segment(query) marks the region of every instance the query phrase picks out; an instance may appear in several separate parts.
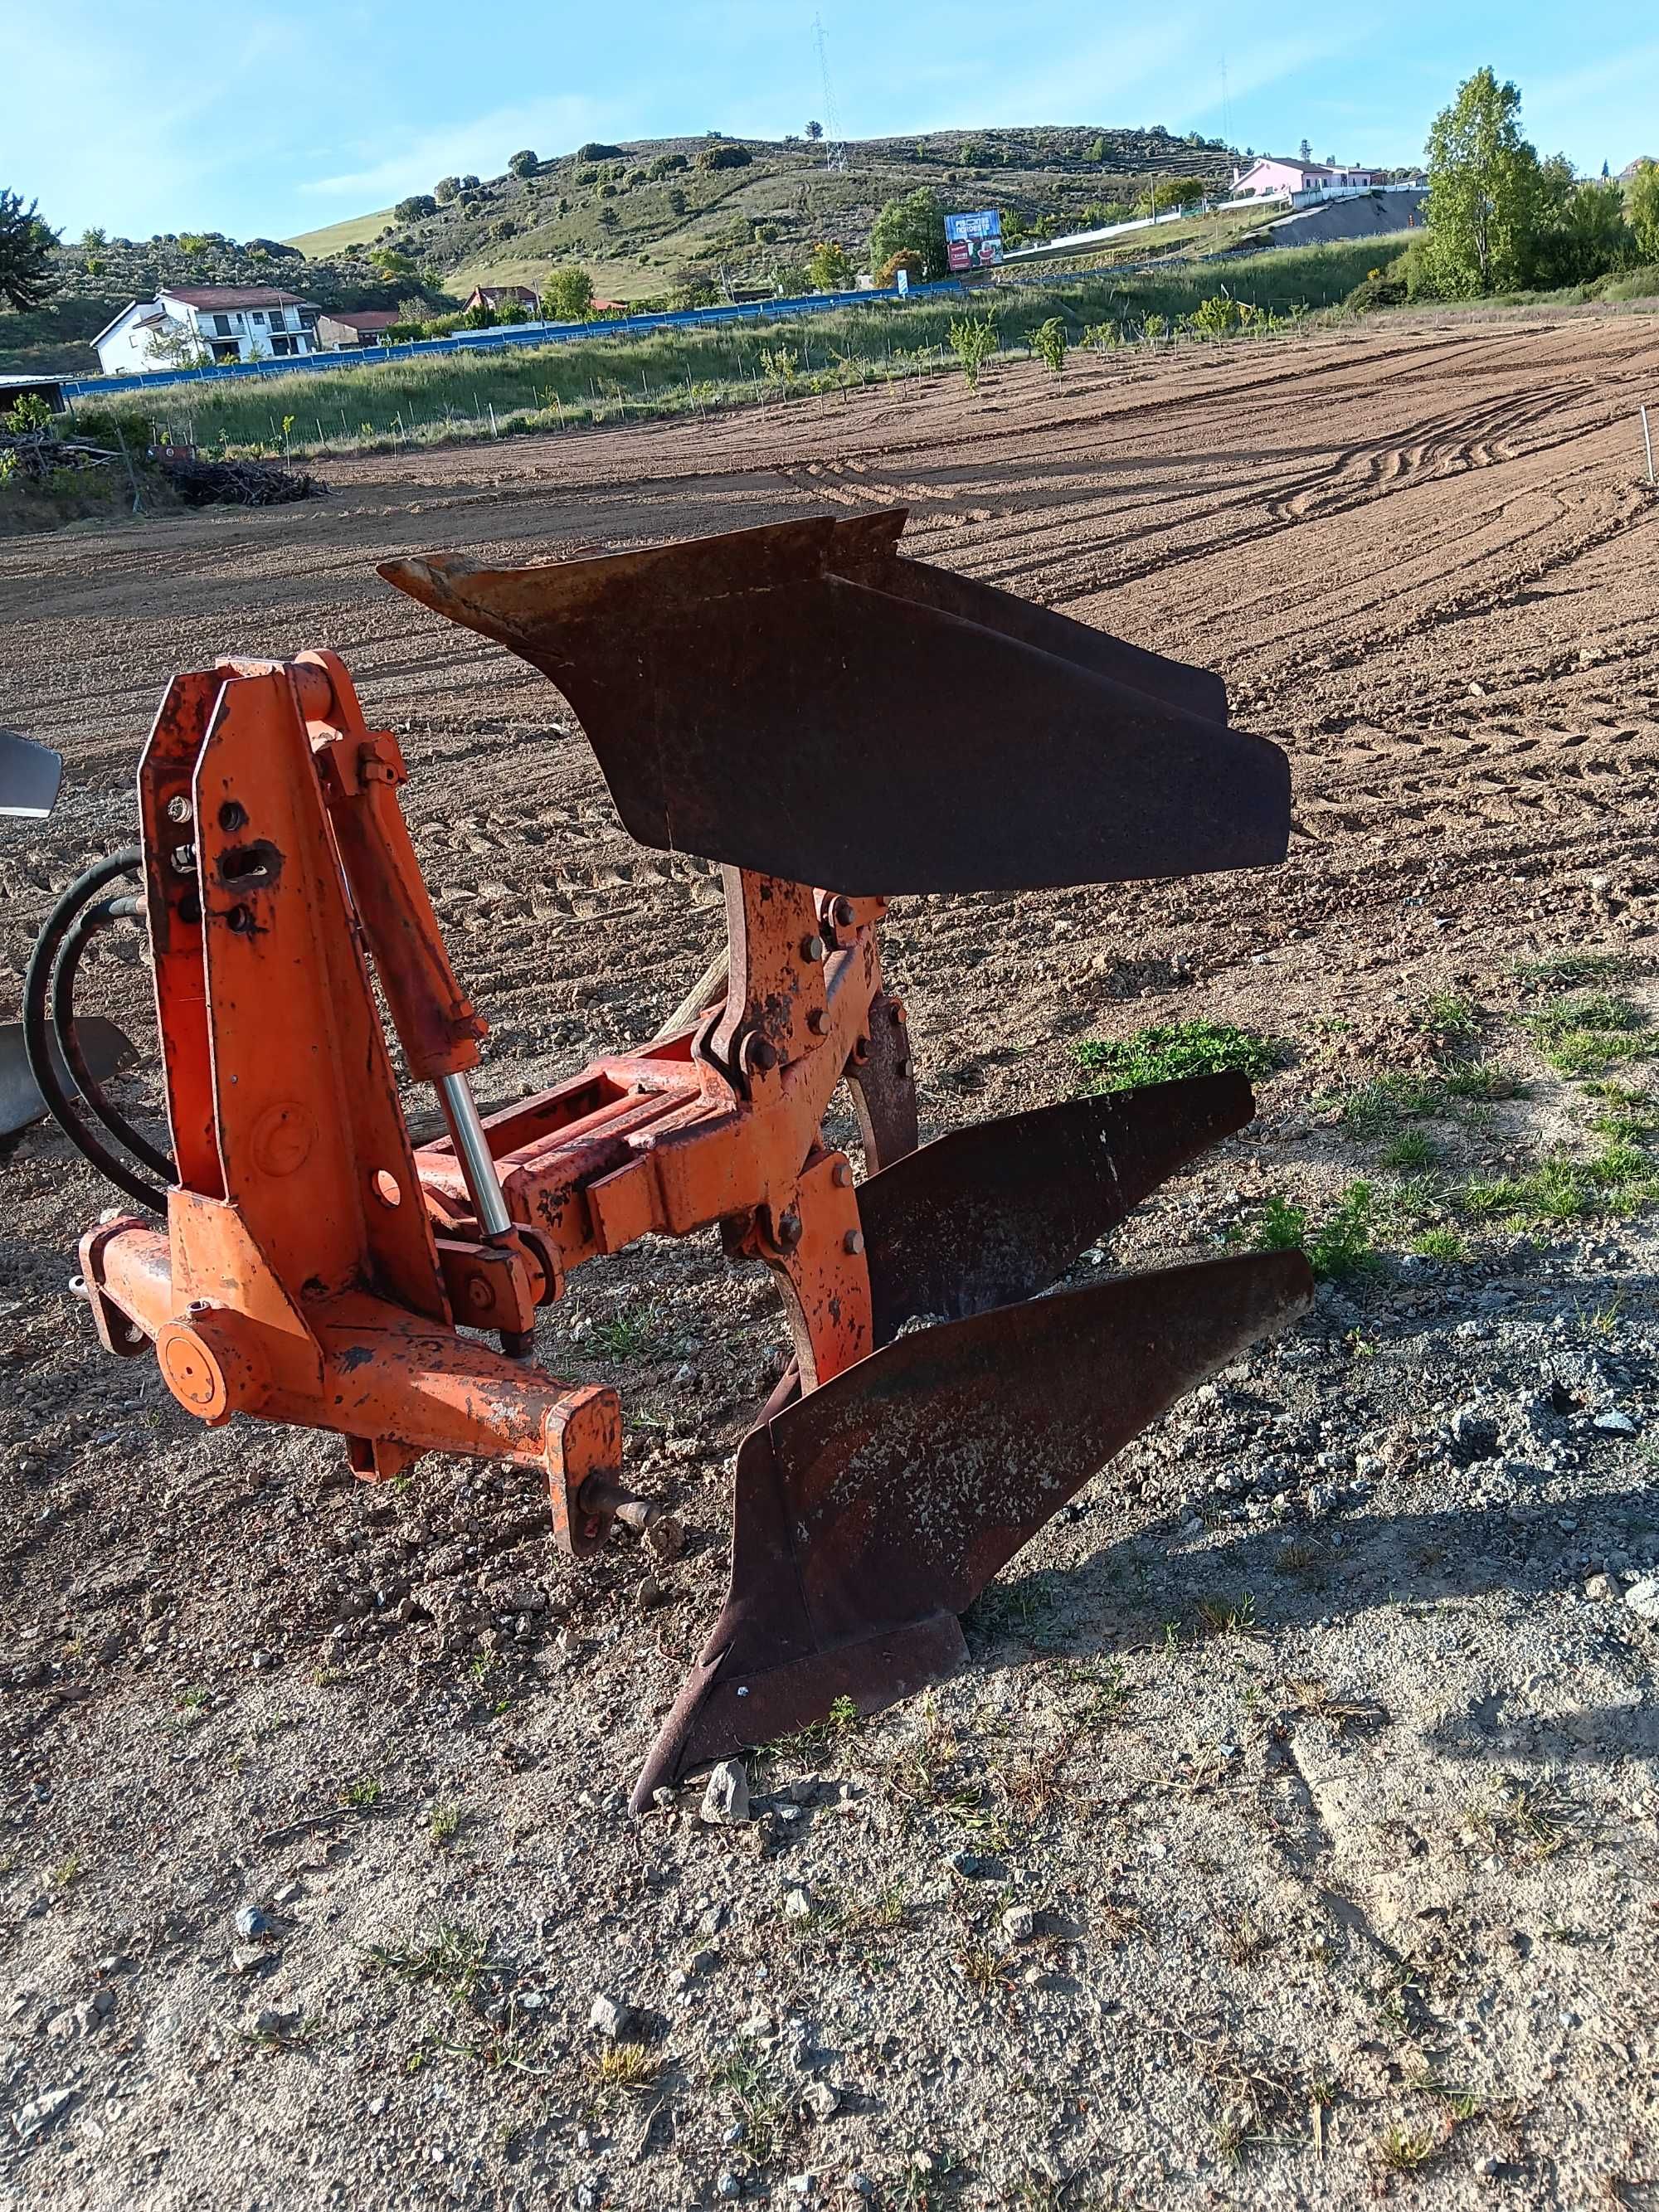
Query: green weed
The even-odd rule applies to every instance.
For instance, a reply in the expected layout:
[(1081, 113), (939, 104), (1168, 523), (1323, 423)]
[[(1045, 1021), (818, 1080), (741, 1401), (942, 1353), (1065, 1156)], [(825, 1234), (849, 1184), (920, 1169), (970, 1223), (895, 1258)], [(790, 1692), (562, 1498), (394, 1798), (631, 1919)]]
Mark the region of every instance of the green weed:
[(1253, 1239), (1253, 1249), (1261, 1250), (1299, 1249), (1305, 1251), (1316, 1279), (1342, 1281), (1374, 1268), (1378, 1263), (1374, 1238), (1375, 1194), (1370, 1182), (1358, 1181), (1349, 1185), (1325, 1220), (1310, 1229), (1306, 1209), (1276, 1194), (1268, 1200)]
[(1129, 1039), (1086, 1039), (1072, 1048), (1089, 1092), (1103, 1092), (1231, 1070), (1255, 1079), (1269, 1074), (1282, 1064), (1285, 1048), (1278, 1042), (1231, 1024), (1199, 1021), (1145, 1027)]

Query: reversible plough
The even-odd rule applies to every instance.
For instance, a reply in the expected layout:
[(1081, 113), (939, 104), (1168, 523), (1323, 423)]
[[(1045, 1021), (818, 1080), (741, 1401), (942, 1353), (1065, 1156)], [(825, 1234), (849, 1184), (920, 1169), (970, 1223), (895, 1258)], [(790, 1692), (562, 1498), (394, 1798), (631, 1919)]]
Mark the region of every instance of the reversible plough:
[[(398, 804), (406, 767), (394, 738), (366, 725), (343, 665), (326, 651), (178, 675), (160, 710), (137, 775), (143, 844), (88, 872), (52, 916), (27, 980), (25, 1018), (36, 1080), (78, 1145), (163, 1223), (108, 1216), (82, 1240), (81, 1267), (100, 1338), (114, 1354), (154, 1351), (179, 1403), (210, 1424), (240, 1413), (339, 1432), (358, 1475), (384, 1480), (428, 1450), (503, 1458), (545, 1476), (556, 1543), (580, 1559), (619, 1520), (666, 1546), (672, 1523), (627, 1486), (617, 1392), (552, 1380), (532, 1361), (533, 1322), (577, 1267), (637, 1241), (720, 1225), (728, 1255), (769, 1267), (788, 1315), (795, 1358), (737, 1453), (729, 1597), (636, 1785), (636, 1807), (696, 1765), (813, 1721), (842, 1697), (871, 1711), (954, 1669), (965, 1652), (958, 1615), (1041, 1525), (1182, 1392), (1306, 1305), (1311, 1284), (1299, 1253), (1254, 1253), (1054, 1288), (1148, 1192), (1253, 1115), (1247, 1082), (1228, 1074), (1066, 1101), (919, 1143), (913, 1053), (904, 1007), (884, 985), (878, 939), (889, 895), (1024, 890), (1267, 865), (1283, 858), (1290, 823), (1287, 764), (1271, 744), (1230, 728), (1219, 681), (898, 553), (902, 514), (794, 522), (653, 550), (497, 570), (448, 555), (388, 562), (380, 573), (437, 612), (497, 640), (552, 678), (580, 720), (625, 826), (641, 843), (722, 866), (730, 949), (726, 981), (675, 1031), (481, 1120), (467, 1082), (486, 1026), (452, 969)], [(149, 927), (173, 1157), (123, 1118), (75, 1053), (73, 971), (91, 932), (136, 911)], [(378, 981), (410, 1082), (435, 1085), (447, 1136), (413, 1143), (374, 992)], [(855, 1103), (865, 1174), (824, 1135), (825, 1113), (844, 1078)], [(123, 874), (139, 878), (138, 901), (106, 896)]]

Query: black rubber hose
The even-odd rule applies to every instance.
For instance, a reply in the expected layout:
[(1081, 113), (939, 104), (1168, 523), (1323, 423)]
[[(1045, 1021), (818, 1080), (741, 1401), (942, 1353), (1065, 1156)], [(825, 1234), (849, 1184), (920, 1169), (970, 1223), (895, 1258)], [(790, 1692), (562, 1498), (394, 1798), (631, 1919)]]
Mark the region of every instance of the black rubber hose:
[(25, 976), (22, 1010), (25, 1048), (31, 1073), (52, 1116), (80, 1153), (120, 1190), (151, 1212), (166, 1213), (164, 1191), (141, 1177), (84, 1126), (59, 1078), (52, 1051), (52, 980), (60, 946), (82, 912), (108, 884), (123, 877), (141, 875), (143, 858), (138, 848), (126, 848), (93, 865), (71, 884), (53, 907), (36, 943)]
[(80, 961), (94, 934), (117, 920), (138, 918), (144, 912), (141, 900), (131, 896), (100, 902), (82, 910), (62, 945), (52, 978), (52, 1022), (59, 1054), (71, 1073), (82, 1101), (94, 1120), (166, 1184), (178, 1180), (172, 1158), (152, 1145), (107, 1098), (85, 1061), (75, 1030), (75, 988)]

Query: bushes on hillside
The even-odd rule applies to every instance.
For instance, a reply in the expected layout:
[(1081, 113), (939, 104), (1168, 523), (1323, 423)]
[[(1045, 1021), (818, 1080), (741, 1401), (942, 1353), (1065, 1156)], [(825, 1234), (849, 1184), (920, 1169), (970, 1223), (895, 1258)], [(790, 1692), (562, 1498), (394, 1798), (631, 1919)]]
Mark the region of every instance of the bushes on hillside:
[(405, 197), (396, 204), (393, 212), (398, 221), (407, 224), (437, 214), (439, 203), (433, 194), (416, 194)]
[(696, 167), (706, 171), (728, 170), (750, 165), (752, 155), (748, 148), (725, 141), (704, 147), (696, 155)]
[(579, 162), (588, 164), (623, 158), (622, 148), (600, 142), (587, 142), (578, 149), (576, 158)]
[(540, 167), (539, 159), (533, 150), (526, 149), (514, 153), (509, 158), (507, 167), (510, 173), (518, 178), (526, 179), (537, 173)]

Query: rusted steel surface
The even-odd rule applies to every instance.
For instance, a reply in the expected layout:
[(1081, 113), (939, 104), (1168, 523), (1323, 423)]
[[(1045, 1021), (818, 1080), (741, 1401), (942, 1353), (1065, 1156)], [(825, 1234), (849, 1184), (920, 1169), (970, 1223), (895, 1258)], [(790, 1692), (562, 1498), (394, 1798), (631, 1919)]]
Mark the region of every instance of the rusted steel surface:
[(982, 585), (957, 588), (894, 552), (895, 516), (854, 523), (812, 519), (649, 550), (514, 569), (489, 568), (447, 553), (385, 563), (380, 574), (441, 613), (500, 641), (551, 677), (577, 711), (629, 833), (648, 846), (690, 852), (759, 873), (864, 894), (1041, 888), (1273, 864), (1284, 857), (1288, 833), (1288, 765), (1268, 741), (1229, 728), (1214, 687), (1160, 677), (1137, 655)]
[(1058, 1280), (1088, 1246), (1112, 1229), (1161, 1182), (1254, 1116), (1254, 1097), (1243, 1076), (1224, 1073), (1070, 1101), (956, 1131), (915, 1152), (861, 1185), (858, 1203), (869, 1249), (875, 1342), (889, 1343), (904, 1322), (918, 1316), (957, 1318), (1031, 1296)]
[(895, 1658), (909, 1674), (961, 1650), (942, 1616), (958, 1615), (1040, 1527), (1128, 1442), (1190, 1387), (1310, 1304), (1312, 1276), (1300, 1252), (1243, 1255), (1135, 1275), (994, 1310), (906, 1335), (750, 1432), (738, 1455), (731, 1591), (701, 1662), (651, 1755), (635, 1794), (637, 1805), (690, 1766), (824, 1717), (836, 1695), (851, 1696), (867, 1711), (891, 1701)]

